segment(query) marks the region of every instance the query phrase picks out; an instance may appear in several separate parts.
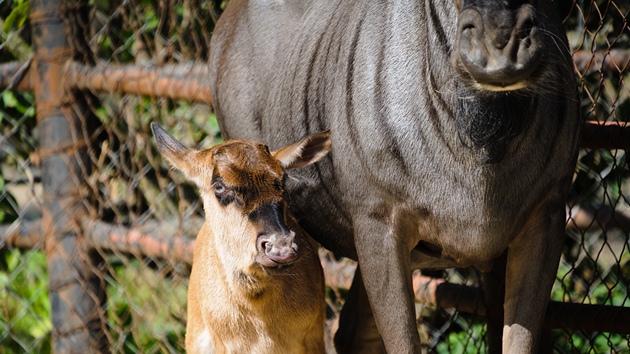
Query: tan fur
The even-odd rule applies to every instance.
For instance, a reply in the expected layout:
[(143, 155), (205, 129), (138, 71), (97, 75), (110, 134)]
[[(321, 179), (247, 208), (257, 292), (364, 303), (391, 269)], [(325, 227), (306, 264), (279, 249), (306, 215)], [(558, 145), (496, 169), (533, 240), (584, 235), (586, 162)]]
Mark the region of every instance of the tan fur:
[[(171, 163), (199, 186), (206, 214), (206, 221), (197, 235), (192, 271), (189, 284), (186, 347), (187, 353), (209, 353), (214, 345), (215, 353), (324, 353), (324, 330), (325, 312), (323, 272), (317, 253), (317, 245), (299, 226), (290, 213), (285, 215), (286, 226), (296, 235), (294, 241), (298, 245), (299, 258), (288, 266), (267, 268), (257, 262), (257, 238), (260, 233), (259, 226), (251, 222), (248, 213), (266, 203), (284, 203), (281, 190), (274, 188), (274, 181), (284, 176), (284, 168), (292, 168), (297, 163), (301, 167), (317, 161), (330, 150), (329, 135), (325, 135), (326, 144), (313, 147), (322, 150), (321, 156), (301, 158), (304, 146), (313, 146), (307, 142), (302, 146), (300, 141), (271, 155), (263, 144), (246, 141), (229, 142), (203, 151), (188, 150), (157, 126), (152, 126), (160, 151)], [(242, 196), (235, 192), (235, 201), (225, 205), (219, 201), (211, 182), (215, 174), (220, 175), (225, 184), (239, 191), (237, 187), (250, 188)]]
[[(300, 238), (305, 242), (299, 245), (303, 249), (308, 247), (309, 251), (302, 254), (299, 262), (286, 269), (286, 274), (269, 274), (255, 265), (244, 269), (237, 262), (225, 264), (220, 258), (215, 245), (218, 241), (209, 223), (205, 223), (198, 236), (189, 288), (188, 305), (188, 320), (186, 340), (186, 349), (188, 353), (207, 353), (209, 348), (197, 346), (199, 337), (205, 330), (209, 330), (217, 353), (324, 353), (323, 335), (324, 313), (322, 303), (324, 296), (323, 275), (319, 261), (312, 245), (309, 247), (305, 238)], [(252, 284), (248, 284), (234, 276), (239, 269), (252, 279)]]

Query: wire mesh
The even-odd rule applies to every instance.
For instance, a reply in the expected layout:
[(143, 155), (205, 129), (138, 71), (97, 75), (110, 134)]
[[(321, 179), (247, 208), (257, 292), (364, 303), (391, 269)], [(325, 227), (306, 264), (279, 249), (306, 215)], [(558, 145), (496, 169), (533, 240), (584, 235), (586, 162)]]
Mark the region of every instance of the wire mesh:
[[(50, 341), (52, 326), (50, 315), (50, 303), (48, 299), (48, 281), (43, 242), (36, 242), (30, 250), (10, 249), (0, 246), (0, 328), (0, 352), (50, 352)], [(4, 89), (0, 93), (0, 128), (2, 132), (0, 139), (0, 224), (10, 224), (18, 220), (31, 221), (41, 216), (41, 177), (39, 168), (33, 165), (29, 155), (38, 145), (36, 131), (34, 100), (33, 94)], [(19, 25), (19, 19), (14, 19), (12, 24), (7, 17), (13, 11), (3, 3), (0, 8), (2, 26), (0, 30), (2, 39), (0, 46), (0, 61), (27, 60), (32, 53), (29, 42), (29, 26)]]
[[(553, 300), (589, 304), (599, 304), (628, 307), (630, 303), (630, 254), (629, 243), (630, 199), (629, 168), (626, 150), (583, 149), (580, 153), (572, 193), (568, 205), (569, 224), (564, 250), (552, 296)], [(574, 4), (567, 13), (566, 25), (571, 46), (574, 50), (592, 53), (589, 63), (577, 71), (580, 87), (582, 115), (584, 119), (602, 122), (627, 122), (630, 110), (630, 87), (627, 82), (629, 75), (628, 61), (612, 63), (609, 59), (621, 53), (627, 55), (630, 48), (630, 28), (628, 24), (630, 9), (627, 3), (620, 1), (593, 1)], [(598, 352), (626, 352), (630, 346), (630, 338), (627, 334), (574, 332), (559, 329), (554, 331), (554, 351), (587, 353)]]
[[(80, 116), (82, 139), (87, 142), (91, 172), (85, 176), (82, 204), (88, 217), (105, 225), (142, 231), (146, 247), (132, 247), (107, 232), (94, 251), (104, 262), (93, 263), (89, 271), (102, 277), (108, 299), (97, 311), (106, 319), (102, 330), (113, 352), (182, 352), (184, 346), (187, 282), (190, 269), (189, 262), (157, 256), (171, 251), (157, 252), (174, 236), (193, 239), (204, 214), (194, 188), (159, 159), (148, 124), (157, 121), (186, 145), (205, 148), (222, 141), (212, 109), (206, 104), (150, 96), (123, 94), (111, 86), (103, 92), (92, 92), (65, 103)], [(180, 77), (204, 75), (192, 63), (203, 63), (207, 59), (210, 34), (227, 1), (202, 2), (195, 0), (126, 1), (107, 0), (91, 2), (63, 2), (61, 17), (68, 29), (69, 46), (74, 61), (106, 69), (134, 66), (121, 71), (128, 74), (139, 68), (177, 68)], [(561, 262), (551, 298), (557, 301), (630, 307), (630, 168), (625, 150), (581, 149), (568, 206), (567, 235)], [(564, 22), (576, 65), (583, 120), (602, 122), (626, 122), (630, 112), (630, 91), (627, 83), (629, 62), (615, 59), (630, 53), (629, 7), (626, 1), (604, 0), (559, 1), (555, 2)], [(0, 352), (51, 352), (54, 333), (49, 296), (44, 239), (35, 237), (29, 242), (0, 243)], [(10, 87), (0, 92), (0, 223), (5, 231), (37, 221), (42, 215), (43, 198), (41, 168), (42, 153), (33, 94)], [(485, 318), (450, 309), (418, 305), (419, 330), (426, 351), (444, 353), (487, 353)], [(0, 62), (27, 62), (33, 54), (28, 0), (0, 3), (1, 30)], [(560, 353), (577, 352), (592, 353), (629, 351), (629, 335), (556, 329), (551, 332), (552, 351)], [(329, 319), (339, 315), (355, 265), (322, 252), (326, 272)], [(481, 274), (469, 268), (429, 274), (452, 283), (480, 286)], [(121, 77), (119, 85), (134, 85)], [(148, 247), (157, 251), (147, 254)], [(334, 332), (334, 322), (328, 330)]]
[[(99, 120), (106, 137), (100, 144), (99, 151), (90, 156), (96, 168), (89, 181), (93, 199), (88, 208), (91, 216), (103, 222), (131, 228), (156, 224), (163, 229), (170, 228), (170, 235), (195, 236), (184, 226), (203, 216), (193, 188), (174, 173), (158, 158), (148, 124), (154, 120), (167, 128), (189, 146), (207, 147), (220, 141), (218, 129), (210, 108), (206, 105), (160, 98), (150, 98), (112, 93), (98, 94), (101, 106), (91, 108)], [(107, 260), (104, 272), (107, 285), (107, 328), (108, 338), (113, 352), (183, 352), (186, 317), (186, 300), (189, 265), (148, 256), (141, 253), (96, 248)], [(214, 4), (210, 2), (184, 1), (127, 1), (96, 2), (90, 10), (90, 20), (83, 32), (90, 49), (95, 55), (97, 66), (110, 67), (121, 65), (153, 66), (160, 67), (173, 64), (187, 65), (191, 60), (204, 61), (207, 55), (207, 45), (213, 24)]]

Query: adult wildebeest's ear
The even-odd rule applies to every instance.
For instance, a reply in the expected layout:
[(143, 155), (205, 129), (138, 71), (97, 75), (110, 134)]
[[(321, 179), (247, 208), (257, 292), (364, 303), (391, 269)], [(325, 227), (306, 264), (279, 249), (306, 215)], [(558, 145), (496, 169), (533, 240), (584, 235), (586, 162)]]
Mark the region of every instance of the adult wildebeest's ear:
[(165, 131), (161, 126), (154, 122), (151, 123), (151, 128), (155, 137), (157, 147), (161, 155), (169, 161), (174, 167), (183, 172), (186, 177), (191, 178), (193, 174), (190, 158), (195, 151), (188, 148), (182, 144), (172, 136)]
[(326, 130), (321, 132), (311, 135), (293, 144), (283, 147), (276, 151), (272, 152), (272, 155), (281, 162), (283, 168), (287, 169), (302, 168), (318, 161), (327, 155), (331, 148), (331, 143), (330, 130)]

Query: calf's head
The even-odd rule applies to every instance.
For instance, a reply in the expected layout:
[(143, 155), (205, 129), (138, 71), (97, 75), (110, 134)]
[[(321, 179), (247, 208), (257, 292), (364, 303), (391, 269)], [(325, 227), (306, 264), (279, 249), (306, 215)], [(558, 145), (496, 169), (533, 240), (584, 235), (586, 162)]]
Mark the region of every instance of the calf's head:
[(458, 17), (457, 38), (454, 49), (454, 57), (455, 65), (459, 72), (470, 79), (476, 88), (491, 91), (507, 91), (519, 89), (528, 86), (531, 75), (537, 70), (544, 49), (542, 32), (544, 31), (538, 18), (546, 15), (539, 16), (535, 7), (537, 0), (453, 0), (459, 13)]
[(267, 268), (273, 268), (290, 264), (297, 259), (299, 252), (294, 233), (287, 225), (287, 207), (284, 197), (283, 187), (286, 176), (285, 170), (307, 166), (321, 159), (329, 152), (331, 145), (329, 131), (320, 132), (273, 152), (269, 151), (268, 147), (258, 142), (243, 140), (228, 141), (205, 150), (196, 150), (187, 148), (156, 124), (152, 122), (151, 126), (156, 139), (158, 150), (170, 163), (198, 186), (203, 202), (208, 225), (213, 231), (215, 246), (221, 260), (230, 264), (223, 264), (231, 268), (244, 269), (257, 264)]

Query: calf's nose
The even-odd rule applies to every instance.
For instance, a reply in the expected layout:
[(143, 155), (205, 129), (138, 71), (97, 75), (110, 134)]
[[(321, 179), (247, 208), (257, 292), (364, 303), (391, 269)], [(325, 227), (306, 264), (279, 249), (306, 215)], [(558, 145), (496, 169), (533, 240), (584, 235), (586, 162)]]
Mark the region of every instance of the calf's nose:
[(286, 234), (278, 234), (276, 233), (268, 235), (262, 235), (258, 237), (257, 244), (258, 252), (263, 253), (272, 261), (278, 265), (282, 265), (289, 264), (298, 258), (298, 245), (294, 242), (295, 236), (294, 232), (292, 231)]

